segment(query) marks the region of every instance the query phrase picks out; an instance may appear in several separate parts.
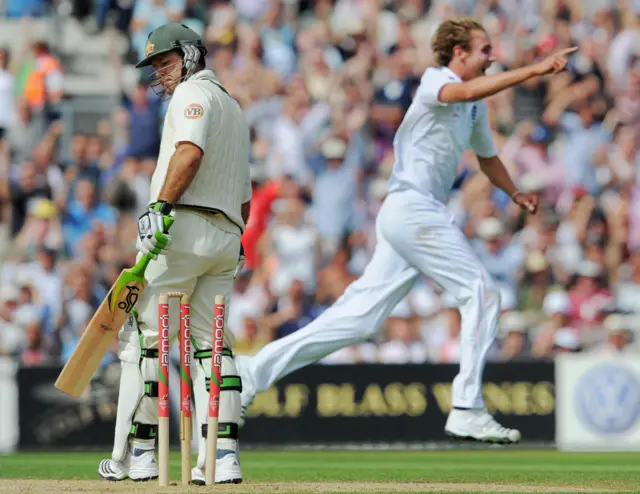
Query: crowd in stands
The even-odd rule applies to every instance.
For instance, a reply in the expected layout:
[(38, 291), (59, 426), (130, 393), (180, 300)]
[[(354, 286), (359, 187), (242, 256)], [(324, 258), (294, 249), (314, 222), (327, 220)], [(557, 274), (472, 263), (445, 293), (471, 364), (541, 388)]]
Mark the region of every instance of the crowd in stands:
[[(433, 63), (428, 42), (441, 20), (452, 15), (472, 15), (481, 21), (492, 38), (496, 61), (489, 73), (520, 67), (561, 48), (580, 46), (566, 72), (554, 77), (537, 78), (488, 99), (494, 135), (501, 156), (521, 190), (540, 192), (542, 207), (539, 215), (526, 215), (480, 174), (473, 154), (464, 155), (448, 206), (502, 292), (502, 311), (497, 342), (489, 361), (551, 359), (560, 352), (639, 352), (640, 331), (640, 2), (636, 0), (285, 0), (97, 0), (90, 2), (55, 0), (5, 0), (2, 23), (29, 16), (47, 19), (69, 9), (88, 33), (115, 32), (130, 44), (119, 63), (129, 67), (142, 57), (147, 33), (166, 22), (180, 21), (200, 33), (208, 46), (207, 64), (244, 109), (251, 131), (252, 213), (243, 238), (248, 261), (236, 281), (230, 304), (229, 327), (238, 337), (237, 353), (254, 353), (266, 343), (298, 330), (327, 308), (363, 270), (375, 244), (374, 221), (394, 162), (393, 138), (426, 67)], [(121, 102), (94, 130), (70, 131), (60, 113), (65, 101), (65, 68), (52, 44), (36, 38), (20, 58), (0, 46), (0, 252), (0, 355), (11, 355), (24, 365), (64, 363), (121, 269), (134, 265), (138, 215), (146, 208), (166, 104), (149, 87), (144, 72), (134, 90), (122, 94)], [(366, 362), (401, 363), (458, 362), (460, 319), (455, 300), (428, 280), (421, 278), (384, 324), (377, 339), (336, 352), (321, 361), (326, 364)], [(111, 352), (104, 365), (118, 358)]]

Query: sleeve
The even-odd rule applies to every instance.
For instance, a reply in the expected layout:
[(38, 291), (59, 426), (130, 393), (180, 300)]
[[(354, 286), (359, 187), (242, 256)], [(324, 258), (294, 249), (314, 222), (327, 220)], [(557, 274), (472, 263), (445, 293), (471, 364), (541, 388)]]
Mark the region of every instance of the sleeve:
[(171, 115), (175, 137), (176, 144), (182, 142), (190, 142), (196, 145), (204, 152), (208, 136), (210, 133), (213, 122), (213, 109), (211, 104), (203, 91), (197, 85), (193, 84), (183, 83), (178, 86), (173, 96), (171, 103)]
[(447, 83), (457, 83), (456, 79), (442, 71), (434, 68), (428, 68), (422, 76), (416, 95), (424, 104), (431, 106), (446, 106), (449, 104), (439, 101), (439, 95), (440, 91)]
[(487, 108), (485, 103), (481, 101), (475, 104), (475, 108), (471, 111), (477, 111), (477, 116), (474, 125), (470, 141), (471, 147), (476, 155), (485, 158), (493, 157), (497, 155), (497, 150), (494, 144), (491, 127), (489, 121)]

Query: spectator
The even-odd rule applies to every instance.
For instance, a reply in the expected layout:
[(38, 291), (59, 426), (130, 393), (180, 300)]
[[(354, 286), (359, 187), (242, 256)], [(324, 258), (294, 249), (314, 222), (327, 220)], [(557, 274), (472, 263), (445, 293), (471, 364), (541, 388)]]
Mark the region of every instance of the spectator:
[(11, 231), (12, 235), (16, 236), (21, 230), (25, 224), (28, 212), (30, 207), (34, 207), (35, 201), (41, 199), (52, 199), (52, 193), (51, 188), (44, 177), (37, 175), (35, 166), (32, 163), (28, 162), (22, 165), (19, 171), (19, 177), (17, 181), (11, 184), (10, 192), (11, 204), (12, 208)]
[(637, 351), (631, 344), (633, 341), (633, 334), (630, 325), (632, 322), (630, 317), (617, 313), (613, 313), (606, 317), (603, 323), (604, 328), (607, 334), (605, 343), (594, 346), (591, 351), (595, 353), (614, 355), (631, 351)]
[(81, 252), (78, 244), (81, 237), (92, 230), (96, 222), (103, 223), (105, 226), (114, 228), (117, 218), (117, 214), (112, 207), (97, 200), (95, 186), (89, 179), (80, 179), (77, 183), (74, 197), (70, 202), (65, 216), (63, 219), (63, 228), (67, 249), (77, 255)]
[(26, 80), (24, 88), (24, 95), (27, 103), (36, 117), (42, 119), (46, 126), (58, 117), (58, 106), (63, 96), (63, 86), (64, 80), (62, 66), (59, 60), (51, 53), (49, 45), (43, 41), (35, 41), (31, 47), (33, 55), (33, 67)]
[(15, 84), (13, 74), (8, 71), (9, 61), (9, 51), (5, 48), (0, 48), (0, 141), (5, 137), (9, 129), (13, 126), (15, 117)]
[(274, 335), (274, 339), (278, 339), (294, 332), (306, 325), (318, 316), (320, 311), (313, 303), (313, 299), (304, 294), (303, 282), (293, 279), (286, 295), (278, 298), (271, 308), (267, 310), (267, 315), (263, 319), (263, 323), (268, 331), (272, 331)]
[(7, 134), (7, 140), (10, 147), (13, 163), (21, 163), (29, 159), (33, 150), (44, 133), (44, 126), (42, 120), (34, 117), (33, 112), (28, 103), (25, 99), (21, 98), (16, 101), (16, 117), (10, 125)]
[[(85, 22), (86, 47), (105, 46), (100, 85), (85, 89), (92, 94), (108, 86), (126, 102), (103, 110), (107, 95), (77, 97), (86, 65), (78, 47), (39, 40), (28, 45), (17, 38), (0, 50), (0, 204), (6, 239), (0, 242), (3, 259), (0, 281), (6, 299), (0, 303), (0, 350), (25, 364), (58, 363), (67, 358), (91, 315), (122, 269), (134, 264), (138, 212), (149, 204), (149, 187), (159, 148), (158, 131), (167, 108), (130, 70), (145, 51), (148, 31), (167, 21), (187, 23), (203, 35), (216, 76), (242, 107), (251, 126), (251, 214), (242, 239), (247, 258), (229, 303), (229, 326), (236, 334), (241, 351), (251, 353), (268, 340), (292, 332), (338, 299), (350, 282), (364, 270), (376, 242), (375, 217), (387, 191), (387, 181), (395, 160), (391, 142), (425, 68), (434, 63), (428, 40), (443, 17), (470, 14), (485, 22), (497, 61), (489, 73), (522, 66), (557, 49), (579, 43), (568, 70), (552, 79), (538, 78), (486, 100), (493, 134), (501, 156), (522, 190), (540, 193), (543, 207), (539, 215), (525, 217), (479, 173), (472, 155), (463, 156), (448, 208), (502, 291), (501, 344), (492, 350), (491, 360), (550, 359), (559, 352), (637, 350), (633, 315), (622, 329), (610, 329), (616, 316), (640, 313), (640, 182), (638, 161), (640, 132), (640, 17), (632, 2), (612, 2), (605, 10), (592, 3), (512, 1), (508, 0), (439, 2), (350, 0), (303, 2), (241, 0), (206, 2), (192, 0), (100, 0), (93, 5), (99, 29), (116, 24), (105, 39)], [(458, 361), (459, 314), (450, 296), (420, 279), (385, 325), (385, 339), (349, 347), (325, 358), (322, 363)], [(58, 16), (46, 1), (8, 1), (7, 16), (38, 25), (24, 16)], [(90, 17), (92, 5), (73, 0), (74, 17)], [(57, 119), (63, 96), (70, 101), (63, 123)]]
[(130, 28), (132, 35), (132, 43), (137, 54), (139, 60), (145, 59), (145, 47), (148, 34), (161, 25), (171, 22), (177, 22), (181, 20), (184, 12), (185, 4), (185, 0), (137, 0), (134, 5), (133, 15)]
[(26, 344), (23, 331), (15, 320), (15, 313), (18, 308), (19, 293), (15, 286), (4, 284), (0, 290), (0, 355), (18, 356)]
[(427, 362), (427, 352), (425, 344), (421, 339), (414, 315), (406, 300), (400, 302), (392, 312), (386, 322), (385, 335), (387, 340), (379, 345), (378, 358), (381, 363), (395, 364), (422, 363)]
[(527, 357), (530, 350), (528, 347), (527, 328), (529, 324), (526, 317), (521, 313), (514, 311), (510, 311), (502, 316), (499, 327), (500, 353), (498, 359), (504, 361), (510, 361)]

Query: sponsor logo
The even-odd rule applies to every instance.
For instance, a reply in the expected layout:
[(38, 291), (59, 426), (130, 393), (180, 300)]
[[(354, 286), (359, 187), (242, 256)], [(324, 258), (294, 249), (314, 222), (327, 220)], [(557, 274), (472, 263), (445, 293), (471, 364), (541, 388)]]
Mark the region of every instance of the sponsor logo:
[(198, 119), (202, 117), (204, 113), (204, 110), (202, 106), (198, 104), (190, 104), (185, 108), (184, 113), (184, 117), (187, 119)]
[(147, 57), (151, 54), (155, 52), (155, 44), (150, 41), (147, 41), (145, 48), (145, 56)]
[(169, 353), (170, 349), (169, 336), (169, 314), (164, 314), (160, 317), (161, 325), (160, 329), (161, 333), (160, 341), (161, 345), (160, 350), (160, 363), (161, 367), (168, 367), (169, 363)]
[(113, 328), (102, 323), (100, 325), (100, 329), (106, 332), (112, 332), (113, 330)]
[(125, 298), (118, 303), (118, 307), (123, 310), (127, 313), (130, 313), (132, 309), (135, 305), (139, 297), (140, 288), (134, 285), (125, 286), (127, 293)]
[(211, 398), (209, 402), (209, 406), (213, 416), (217, 415), (219, 408), (219, 395), (218, 395), (211, 397)]
[(214, 321), (214, 345), (212, 357), (212, 365), (215, 367), (221, 368), (222, 363), (222, 359), (224, 327), (224, 320), (225, 316), (224, 311), (224, 307), (222, 307), (220, 313), (215, 316)]
[(592, 431), (603, 434), (623, 434), (635, 425), (640, 415), (640, 383), (635, 375), (628, 369), (620, 365), (606, 364), (595, 367), (584, 374), (578, 382), (574, 397), (577, 414), (580, 420)]
[(185, 396), (182, 402), (182, 405), (181, 410), (185, 412), (190, 412), (191, 410), (191, 396), (189, 395), (187, 396)]
[(190, 367), (191, 359), (191, 351), (190, 328), (190, 315), (186, 314), (182, 316), (183, 322), (183, 365), (186, 367)]
[(163, 409), (167, 409), (169, 405), (169, 396), (168, 394), (164, 394), (163, 396), (159, 398), (159, 406)]

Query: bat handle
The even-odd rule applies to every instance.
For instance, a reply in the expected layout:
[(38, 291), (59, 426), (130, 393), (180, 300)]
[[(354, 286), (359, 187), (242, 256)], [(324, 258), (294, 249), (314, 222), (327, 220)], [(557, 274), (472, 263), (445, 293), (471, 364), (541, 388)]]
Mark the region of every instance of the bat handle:
[(142, 277), (147, 267), (152, 259), (152, 254), (146, 254), (141, 257), (135, 265), (131, 268), (130, 272), (138, 277)]

